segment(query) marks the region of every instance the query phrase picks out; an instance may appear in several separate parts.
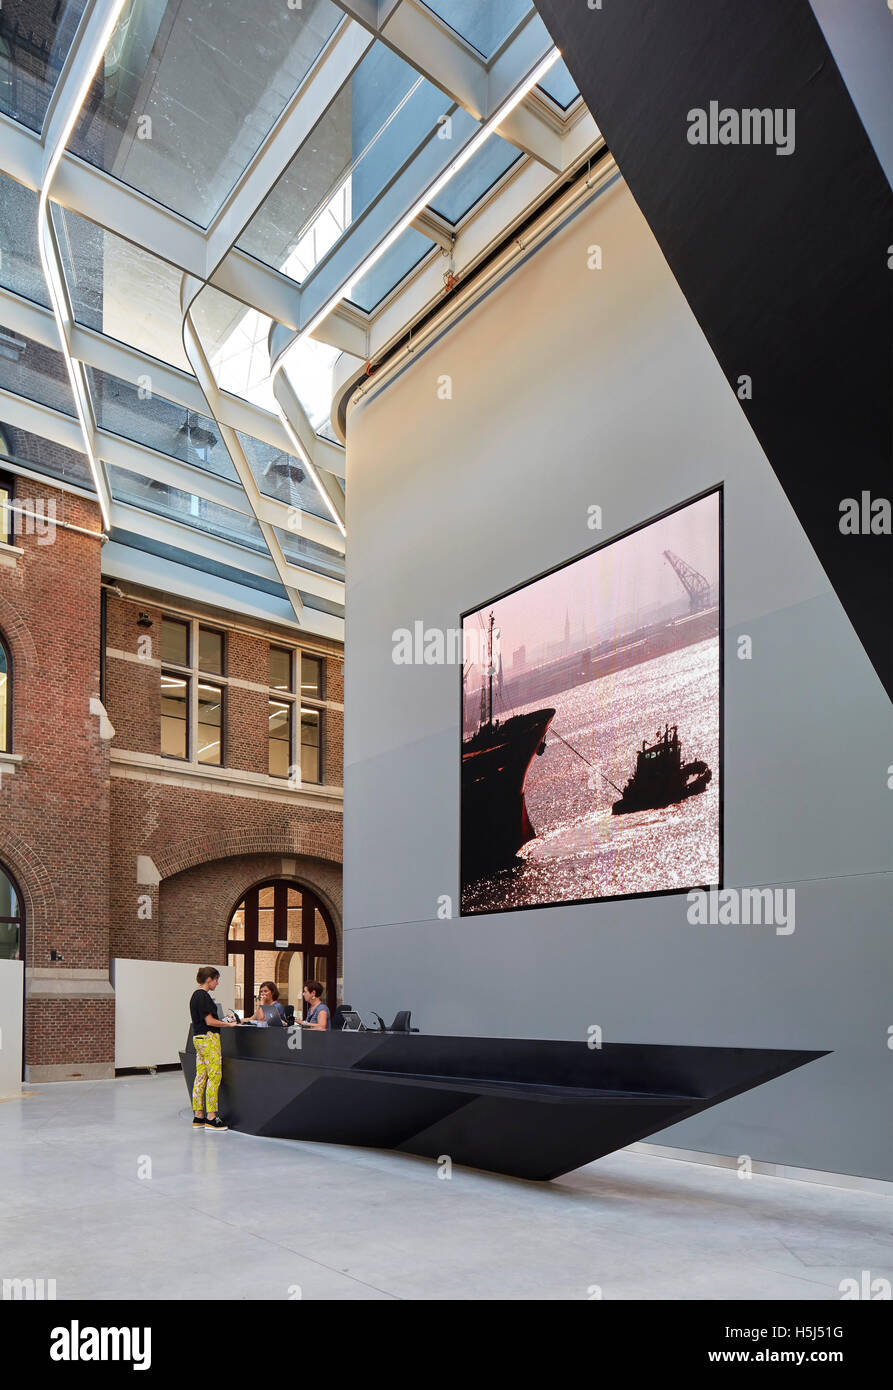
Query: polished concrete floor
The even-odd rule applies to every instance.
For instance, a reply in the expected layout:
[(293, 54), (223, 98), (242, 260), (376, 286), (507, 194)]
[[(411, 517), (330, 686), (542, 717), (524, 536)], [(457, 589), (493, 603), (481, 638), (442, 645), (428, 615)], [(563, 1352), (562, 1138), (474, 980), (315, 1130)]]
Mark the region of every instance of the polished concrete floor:
[(624, 1151), (551, 1184), (534, 1185), (458, 1168), (444, 1181), (432, 1162), (397, 1154), (193, 1131), (180, 1074), (167, 1074), (31, 1087), (36, 1094), (0, 1104), (0, 1278), (56, 1279), (56, 1298), (180, 1299), (204, 1288), (218, 1297), (259, 1299), (588, 1299), (696, 1299), (837, 1300), (843, 1279), (893, 1278), (893, 1198), (762, 1176), (743, 1181), (736, 1172)]

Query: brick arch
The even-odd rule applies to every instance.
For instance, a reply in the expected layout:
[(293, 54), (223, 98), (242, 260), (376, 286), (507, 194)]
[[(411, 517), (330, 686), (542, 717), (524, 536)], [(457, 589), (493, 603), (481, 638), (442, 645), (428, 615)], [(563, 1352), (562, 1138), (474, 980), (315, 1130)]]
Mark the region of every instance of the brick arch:
[(318, 859), (341, 865), (341, 826), (333, 823), (317, 829), (304, 827), (297, 824), (260, 830), (255, 826), (208, 832), (178, 841), (165, 851), (156, 853), (154, 861), (162, 880), (184, 871), (215, 860), (234, 858), (253, 854)]
[(38, 932), (44, 933), (48, 924), (60, 920), (54, 879), (37, 850), (10, 826), (0, 826), (0, 864), (10, 873), (22, 898), (25, 920), (26, 965), (32, 964), (33, 944)]
[[(14, 680), (18, 681), (24, 678), (36, 679), (39, 672), (39, 658), (37, 648), (29, 628), (17, 610), (8, 599), (0, 595), (0, 634), (10, 651), (13, 666)], [(13, 698), (15, 698), (15, 686), (13, 686)]]

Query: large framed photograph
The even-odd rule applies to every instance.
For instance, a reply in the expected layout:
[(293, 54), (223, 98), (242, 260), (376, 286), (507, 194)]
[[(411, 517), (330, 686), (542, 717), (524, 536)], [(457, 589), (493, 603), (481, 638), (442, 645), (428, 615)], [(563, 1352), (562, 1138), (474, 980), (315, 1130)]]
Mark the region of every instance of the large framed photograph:
[(461, 915), (679, 892), (722, 885), (722, 487), (717, 487), (462, 615), (463, 636), (460, 859)]

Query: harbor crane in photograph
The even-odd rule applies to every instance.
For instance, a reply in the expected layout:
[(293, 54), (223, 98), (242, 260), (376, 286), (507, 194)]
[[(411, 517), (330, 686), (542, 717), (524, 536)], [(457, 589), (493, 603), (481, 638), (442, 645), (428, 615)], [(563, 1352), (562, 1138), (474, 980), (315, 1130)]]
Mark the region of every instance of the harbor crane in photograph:
[(668, 549), (662, 553), (673, 569), (689, 596), (690, 613), (694, 614), (708, 608), (710, 604), (710, 585), (707, 579), (673, 552)]

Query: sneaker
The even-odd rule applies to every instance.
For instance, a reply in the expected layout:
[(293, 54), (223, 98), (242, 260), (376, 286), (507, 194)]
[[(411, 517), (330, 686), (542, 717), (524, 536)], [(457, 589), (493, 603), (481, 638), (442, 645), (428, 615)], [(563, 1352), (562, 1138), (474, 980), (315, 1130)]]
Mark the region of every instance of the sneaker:
[(217, 1115), (214, 1119), (206, 1119), (204, 1122), (204, 1128), (218, 1131), (224, 1131), (228, 1129), (228, 1125), (221, 1120)]
[(193, 1121), (192, 1123), (194, 1131), (196, 1129), (204, 1128), (206, 1122), (204, 1116), (193, 1115)]

